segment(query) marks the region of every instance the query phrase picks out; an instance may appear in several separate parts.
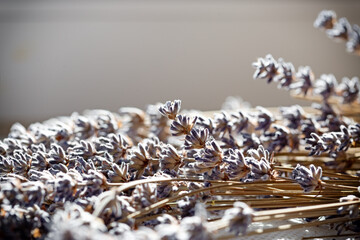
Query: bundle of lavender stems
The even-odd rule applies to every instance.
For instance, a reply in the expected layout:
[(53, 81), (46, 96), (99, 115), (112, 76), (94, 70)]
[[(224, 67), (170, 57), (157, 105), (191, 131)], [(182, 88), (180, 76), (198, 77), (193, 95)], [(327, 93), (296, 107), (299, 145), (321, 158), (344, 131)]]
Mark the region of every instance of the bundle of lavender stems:
[[(226, 103), (223, 111), (207, 112), (181, 110), (181, 100), (176, 100), (150, 105), (144, 110), (136, 108), (122, 108), (116, 113), (105, 110), (91, 110), (32, 124), (26, 128), (17, 122), (13, 125), (8, 136), (0, 141), (0, 239), (79, 239), (227, 239), (322, 225), (336, 230), (338, 236), (358, 236), (360, 231), (359, 209), (360, 205), (360, 125), (359, 78), (344, 78), (339, 83), (332, 74), (323, 74), (317, 79), (309, 66), (299, 67), (297, 72), (292, 63), (268, 55), (254, 62), (254, 78), (278, 83), (279, 88), (288, 90), (292, 96), (313, 102), (312, 107), (293, 106), (267, 109), (262, 107), (250, 108), (233, 98)], [(341, 23), (335, 21), (335, 13), (323, 10), (315, 21), (315, 27), (330, 29)], [(358, 50), (359, 40), (354, 37), (359, 35), (358, 27), (349, 27), (348, 32), (351, 36), (353, 53)], [(256, 228), (256, 223), (275, 222), (287, 223), (266, 228)], [(298, 218), (297, 224), (291, 221)]]

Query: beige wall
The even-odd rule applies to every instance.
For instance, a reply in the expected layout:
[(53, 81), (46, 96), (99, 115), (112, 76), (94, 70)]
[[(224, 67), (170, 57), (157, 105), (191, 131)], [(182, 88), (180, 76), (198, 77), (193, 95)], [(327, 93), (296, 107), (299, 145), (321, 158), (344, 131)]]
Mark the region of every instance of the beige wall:
[(250, 0), (244, 1), (95, 1), (88, 2), (54, 1), (27, 1), (16, 4), (11, 1), (1, 1), (0, 6), (0, 122), (5, 123), (16, 121), (26, 123), (90, 108), (105, 108), (115, 111), (122, 106), (135, 106), (144, 108), (146, 104), (180, 98), (185, 108), (195, 108), (203, 110), (219, 109), (227, 95), (240, 95), (254, 105), (275, 106), (295, 103), (286, 92), (277, 89), (275, 85), (268, 86), (265, 82), (252, 80), (253, 69), (250, 64), (259, 57), (271, 52), (275, 58), (282, 57), (293, 62), (295, 66), (310, 65), (317, 76), (323, 73), (334, 73), (339, 80), (344, 76), (360, 76), (360, 57), (346, 53), (344, 44), (331, 41), (321, 32), (313, 28), (313, 21), (321, 9), (334, 9), (339, 16), (346, 16), (350, 22), (360, 24), (360, 1), (329, 1)]

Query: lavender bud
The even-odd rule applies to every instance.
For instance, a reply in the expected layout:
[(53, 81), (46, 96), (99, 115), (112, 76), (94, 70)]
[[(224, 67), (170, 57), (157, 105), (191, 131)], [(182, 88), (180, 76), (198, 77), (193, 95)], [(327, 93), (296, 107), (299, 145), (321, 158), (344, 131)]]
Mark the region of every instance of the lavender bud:
[(0, 155), (0, 176), (7, 175), (5, 174), (10, 173), (12, 172), (14, 168), (14, 164), (13, 160), (12, 160), (8, 158), (6, 158)]
[(280, 73), (280, 74), (276, 76), (276, 80), (275, 81), (279, 82), (278, 87), (279, 88), (289, 88), (289, 87), (293, 82), (295, 79), (295, 69), (292, 63), (288, 62), (284, 62), (283, 59), (278, 59), (280, 67), (278, 70)]
[(63, 148), (60, 146), (56, 144), (52, 144), (51, 147), (51, 149), (48, 154), (49, 155), (49, 159), (48, 161), (50, 164), (65, 163), (67, 162), (66, 155), (66, 154)]
[(122, 162), (120, 166), (116, 164), (112, 164), (111, 167), (112, 167), (112, 171), (108, 172), (108, 177), (109, 175), (110, 182), (118, 183), (119, 182), (128, 182), (129, 180), (129, 164)]
[(159, 107), (159, 112), (163, 115), (172, 120), (176, 120), (175, 119), (180, 110), (181, 106), (181, 100), (174, 100), (173, 102), (169, 101), (167, 101), (164, 105)]
[(248, 164), (246, 159), (240, 150), (236, 149), (237, 150), (230, 149), (229, 152), (229, 156), (228, 156), (224, 158), (224, 162), (228, 164), (227, 165), (225, 169), (225, 171), (228, 177), (232, 180), (239, 180), (242, 178), (246, 177), (249, 172), (250, 172), (250, 168)]
[(40, 182), (26, 182), (21, 184), (21, 190), (25, 196), (24, 201), (25, 199), (24, 204), (27, 206), (31, 206), (36, 205), (41, 206), (45, 198), (46, 193), (44, 184)]
[[(348, 211), (350, 216), (350, 218), (354, 218), (358, 217), (359, 213), (359, 204), (353, 204), (355, 205), (350, 205), (345, 207), (341, 207), (338, 209), (338, 213), (341, 214), (342, 214), (346, 211)], [(341, 197), (340, 200), (339, 198), (340, 202), (346, 202), (359, 201), (360, 199), (360, 198), (353, 195), (349, 195), (345, 197)]]
[(289, 87), (290, 89), (295, 91), (295, 94), (298, 94), (303, 93), (304, 95), (305, 96), (311, 88), (312, 88), (314, 79), (314, 75), (310, 67), (308, 66), (304, 66), (306, 67), (299, 67), (298, 71), (296, 75), (299, 80), (299, 81), (292, 83)]
[(348, 39), (350, 34), (352, 31), (351, 25), (350, 24), (346, 18), (341, 18), (334, 24), (333, 28), (326, 30), (326, 35), (327, 33), (328, 37), (333, 38), (346, 40)]
[(298, 163), (292, 173), (292, 177), (303, 189), (305, 193), (311, 192), (320, 186), (321, 186), (321, 184), (322, 168), (320, 167), (316, 168), (313, 164), (311, 164), (309, 169), (299, 164)]
[(150, 158), (149, 154), (144, 145), (140, 143), (139, 145), (138, 143), (138, 149), (131, 151), (129, 157), (130, 163), (130, 167), (138, 171), (138, 176), (141, 176), (145, 169), (148, 165), (150, 160)]
[(343, 78), (341, 83), (338, 86), (337, 93), (341, 96), (343, 104), (344, 103), (351, 103), (357, 100), (359, 96), (359, 91), (360, 87), (359, 80), (356, 76), (351, 79), (344, 77), (346, 78)]
[(194, 216), (192, 217), (187, 217), (182, 220), (180, 224), (180, 230), (178, 231), (177, 238), (183, 240), (191, 240), (189, 239), (198, 240), (209, 240), (213, 239), (212, 236), (211, 232), (208, 230), (204, 224), (203, 220), (198, 216)]
[(236, 236), (237, 234), (238, 236), (240, 232), (243, 235), (245, 235), (248, 227), (252, 222), (253, 213), (254, 211), (246, 204), (242, 202), (235, 202), (233, 206), (235, 207), (226, 210), (222, 219), (223, 220), (228, 222), (228, 227), (230, 232), (234, 232)]
[(32, 162), (31, 166), (32, 170), (34, 168), (41, 171), (47, 168), (49, 164), (45, 153), (40, 151), (38, 151), (32, 155)]
[(214, 130), (215, 134), (220, 134), (223, 136), (227, 133), (231, 133), (232, 126), (232, 122), (230, 116), (225, 112), (220, 113), (222, 114), (216, 114), (215, 117), (215, 128)]
[(321, 95), (325, 101), (334, 93), (334, 90), (337, 84), (337, 82), (334, 75), (330, 74), (326, 75), (327, 74), (322, 74), (319, 79), (315, 82), (314, 91), (317, 94)]
[(179, 115), (178, 115), (174, 121), (172, 123), (170, 127), (171, 132), (172, 130), (172, 135), (175, 136), (185, 135), (189, 134), (195, 124), (197, 120), (197, 117), (192, 118), (192, 120), (189, 116)]
[(157, 201), (156, 186), (155, 184), (147, 183), (145, 184), (137, 185), (135, 189), (132, 194), (132, 205), (138, 210), (149, 206)]
[(258, 58), (257, 62), (255, 62), (252, 64), (255, 69), (256, 67), (256, 70), (253, 76), (254, 79), (258, 79), (256, 78), (262, 79), (266, 79), (269, 84), (274, 78), (275, 78), (278, 73), (279, 64), (278, 66), (278, 64), (272, 56), (273, 55), (269, 54), (264, 58)]
[(331, 29), (336, 21), (336, 14), (334, 11), (330, 10), (322, 10), (318, 15), (314, 23), (314, 27), (316, 28)]
[(264, 133), (263, 138), (264, 136), (264, 140), (271, 142), (270, 143), (268, 147), (268, 150), (272, 152), (272, 151), (276, 151), (279, 152), (285, 147), (289, 145), (290, 135), (290, 134), (289, 130), (282, 126), (281, 125), (273, 124), (272, 126), (275, 130), (275, 132), (267, 133), (269, 132)]
[(245, 129), (249, 126), (249, 118), (246, 114), (241, 111), (238, 112), (238, 113), (230, 115), (234, 118), (233, 119), (231, 126), (232, 126), (234, 131), (238, 133), (239, 133)]
[(354, 24), (352, 27), (352, 31), (350, 32), (348, 36), (348, 40), (346, 44), (346, 48), (348, 52), (355, 52), (359, 53), (360, 49), (360, 28), (358, 25)]
[(168, 144), (166, 148), (164, 148), (162, 154), (161, 152), (160, 164), (160, 168), (163, 170), (170, 169), (168, 170), (173, 170), (177, 171), (181, 163), (182, 158), (178, 153), (177, 151), (172, 145)]
[(191, 149), (204, 148), (209, 135), (209, 130), (207, 129), (197, 129), (193, 128), (190, 132), (190, 134), (185, 136), (185, 144), (184, 142), (185, 149), (189, 150)]
[(302, 107), (298, 105), (292, 105), (294, 106), (286, 107), (281, 107), (280, 109), (281, 115), (282, 115), (284, 119), (286, 119), (288, 123), (287, 126), (292, 129), (297, 129), (300, 127), (302, 119), (304, 119), (305, 112), (304, 111)]
[(256, 130), (262, 130), (266, 131), (274, 121), (273, 115), (271, 112), (264, 108), (260, 106), (257, 106), (256, 108), (259, 112), (257, 115), (258, 120), (257, 121), (258, 125), (256, 128)]

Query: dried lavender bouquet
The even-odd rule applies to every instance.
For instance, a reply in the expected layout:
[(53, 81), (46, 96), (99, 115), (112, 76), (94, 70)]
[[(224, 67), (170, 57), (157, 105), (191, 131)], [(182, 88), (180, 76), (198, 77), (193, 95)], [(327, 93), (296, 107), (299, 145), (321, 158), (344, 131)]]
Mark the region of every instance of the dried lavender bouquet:
[[(296, 74), (292, 64), (268, 55), (254, 63), (256, 70), (254, 77), (276, 82), (282, 87), (318, 102), (314, 110), (296, 105), (277, 109), (255, 108), (244, 108), (213, 113), (193, 111), (181, 111), (181, 100), (175, 100), (148, 106), (145, 111), (135, 108), (121, 108), (117, 114), (104, 110), (93, 110), (32, 124), (27, 128), (18, 123), (13, 125), (7, 138), (0, 140), (0, 239), (228, 239), (243, 235), (247, 236), (320, 225), (327, 225), (336, 230), (340, 237), (346, 230), (352, 230), (354, 237), (360, 230), (359, 204), (359, 160), (360, 126), (356, 121), (357, 117), (347, 110), (349, 105), (354, 109), (358, 108), (359, 87), (358, 78), (345, 79), (338, 86), (333, 75), (323, 75), (316, 82), (310, 67), (301, 67)], [(256, 223), (279, 222), (268, 228), (257, 227)], [(298, 223), (288, 221), (298, 218)]]

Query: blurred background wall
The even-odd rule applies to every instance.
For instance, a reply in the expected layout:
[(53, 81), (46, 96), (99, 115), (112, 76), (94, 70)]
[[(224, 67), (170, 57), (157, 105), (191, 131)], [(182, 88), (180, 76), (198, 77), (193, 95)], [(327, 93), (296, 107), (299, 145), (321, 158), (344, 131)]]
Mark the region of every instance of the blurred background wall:
[(310, 65), (317, 77), (324, 73), (333, 73), (339, 81), (342, 77), (360, 76), (360, 57), (346, 53), (344, 43), (336, 43), (326, 37), (325, 33), (313, 28), (313, 21), (322, 9), (334, 9), (339, 17), (346, 16), (351, 23), (360, 24), (360, 1), (352, 0), (334, 1), (290, 0), (200, 1), (52, 1), (4, 1), (0, 1), (0, 124), (2, 131), (8, 131), (8, 127), (16, 121), (26, 124), (61, 115), (68, 115), (75, 111), (81, 112), (86, 109), (103, 108), (114, 111), (123, 106), (132, 106), (144, 108), (147, 104), (182, 98), (184, 108), (194, 108), (202, 110), (218, 110), (228, 95), (238, 95), (254, 105), (273, 106), (294, 104), (298, 102), (290, 98), (287, 92), (277, 89), (275, 84), (266, 85), (265, 81), (252, 80), (253, 69), (250, 63), (270, 52), (276, 59), (280, 57), (292, 62), (296, 68), (301, 65)]

